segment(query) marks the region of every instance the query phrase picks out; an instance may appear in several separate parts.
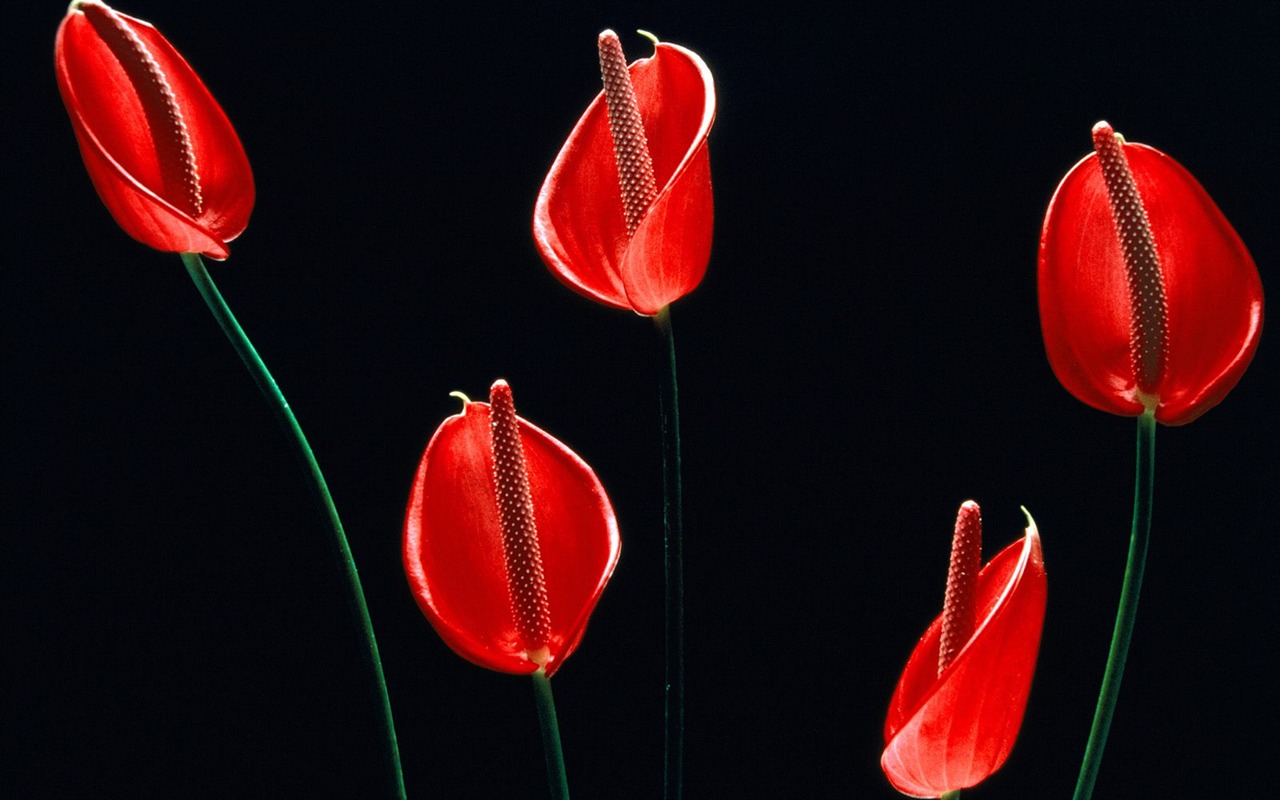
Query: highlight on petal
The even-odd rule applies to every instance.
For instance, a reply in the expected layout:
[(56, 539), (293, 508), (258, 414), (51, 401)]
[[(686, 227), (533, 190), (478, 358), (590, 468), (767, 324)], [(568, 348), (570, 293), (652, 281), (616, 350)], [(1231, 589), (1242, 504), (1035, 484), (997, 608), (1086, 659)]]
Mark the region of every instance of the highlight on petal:
[(575, 290), (606, 305), (650, 316), (697, 287), (705, 274), (712, 241), (713, 207), (707, 139), (715, 114), (715, 90), (710, 70), (698, 55), (678, 45), (658, 43), (653, 56), (630, 64), (629, 73), (643, 119), (659, 193), (634, 234), (628, 235), (604, 92), (597, 96), (575, 126), (546, 177), (535, 206), (533, 233), (540, 255), (556, 277)]
[(197, 252), (219, 260), (229, 255), (226, 244), (244, 231), (254, 204), (255, 192), (251, 170), (242, 145), (224, 112), (183, 57), (150, 23), (121, 14), (94, 0), (73, 1), (57, 32), (55, 51), (57, 81), (87, 169), (101, 199), (121, 227), (132, 237), (151, 247), (167, 252)]
[(1024, 538), (1001, 551), (979, 574), (977, 590), (978, 625), (972, 637), (946, 669), (938, 675), (941, 616), (933, 622), (913, 650), (891, 700), (884, 731), (886, 744), (880, 765), (894, 788), (912, 797), (939, 797), (946, 792), (972, 787), (999, 769), (1010, 754), (1023, 718), (1037, 658), (1046, 601), (1046, 581), (1039, 533), (1029, 516)]
[[(539, 667), (524, 647), (516, 623), (503, 548), (503, 535), (496, 493), (489, 404), (466, 401), (462, 413), (447, 418), (435, 432), (424, 453), (413, 484), (404, 526), (403, 562), (410, 587), (421, 610), (451, 649), (473, 663), (504, 673), (529, 674)], [(550, 677), (579, 644), (591, 613), (619, 558), (620, 542), (615, 516), (604, 490), (592, 469), (560, 441), (518, 417), (543, 569), (550, 622), (545, 668)]]
[[(1262, 323), (1262, 288), (1256, 265), (1238, 235), (1196, 179), (1168, 155), (1145, 145), (1124, 142), (1122, 147), (1144, 206), (1159, 259), (1167, 307), (1165, 368), (1156, 390), (1155, 418), (1166, 425), (1189, 423), (1221, 401), (1238, 382), (1256, 350)], [(1111, 413), (1134, 416), (1144, 413), (1130, 354), (1133, 319), (1124, 258), (1098, 157), (1093, 153), (1076, 164), (1059, 185), (1048, 208), (1041, 235), (1038, 275), (1040, 316), (1047, 355), (1056, 376), (1067, 390), (1086, 404)]]

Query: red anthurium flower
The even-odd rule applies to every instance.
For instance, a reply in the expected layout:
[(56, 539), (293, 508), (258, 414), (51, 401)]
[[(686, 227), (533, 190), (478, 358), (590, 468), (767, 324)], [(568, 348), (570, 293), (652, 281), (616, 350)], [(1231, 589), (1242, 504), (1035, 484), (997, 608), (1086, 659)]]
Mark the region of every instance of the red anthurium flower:
[(1240, 378), (1256, 350), (1262, 323), (1262, 288), (1257, 268), (1237, 234), (1199, 183), (1179, 163), (1152, 147), (1125, 142), (1106, 122), (1098, 122), (1093, 133), (1095, 152), (1076, 164), (1060, 184), (1050, 204), (1042, 230), (1038, 273), (1040, 314), (1048, 358), (1057, 377), (1074, 396), (1095, 408), (1132, 417), (1151, 409), (1158, 421), (1174, 426), (1190, 422), (1221, 401)]
[(1038, 532), (1030, 516), (1024, 538), (1004, 549), (980, 570), (981, 522), (978, 505), (970, 501), (961, 506), (957, 519), (943, 615), (933, 622), (914, 649), (894, 693), (885, 726), (886, 747), (880, 764), (895, 789), (914, 797), (934, 797), (976, 785), (999, 768), (1008, 757), (1017, 736), (1027, 702), (1036, 661), (1046, 602), (1046, 580)]
[(704, 276), (711, 248), (713, 209), (707, 138), (715, 113), (715, 93), (711, 73), (699, 55), (676, 45), (657, 42), (654, 56), (627, 66), (616, 34), (607, 30), (598, 38), (605, 90), (589, 105), (558, 155), (540, 191), (535, 208), (533, 231), (538, 250), (553, 273), (571, 288), (606, 305), (652, 315), (694, 289)]
[(408, 582), (421, 609), (446, 643), (459, 655), (479, 665), (502, 672), (528, 674), (542, 667), (549, 678), (577, 646), (591, 613), (619, 558), (620, 542), (613, 510), (600, 482), (589, 466), (557, 439), (515, 415), (510, 387), (501, 379), (492, 386), (489, 404), (465, 401), (462, 413), (445, 419), (428, 444), (413, 485), (404, 528), (403, 557)]
[(57, 32), (55, 51), (57, 79), (86, 166), (99, 195), (120, 226), (136, 240), (162, 251), (200, 253), (219, 260), (228, 257), (227, 242), (239, 235), (247, 225), (255, 195), (250, 166), (240, 142), (227, 117), (188, 63), (151, 24), (119, 13), (97, 0), (74, 0)]

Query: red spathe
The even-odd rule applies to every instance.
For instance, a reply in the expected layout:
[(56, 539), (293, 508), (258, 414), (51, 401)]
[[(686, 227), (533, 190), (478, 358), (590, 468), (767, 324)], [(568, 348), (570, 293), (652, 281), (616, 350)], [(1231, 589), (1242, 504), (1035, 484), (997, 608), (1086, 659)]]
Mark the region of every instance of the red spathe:
[(658, 193), (633, 236), (628, 236), (604, 92), (597, 96), (577, 123), (546, 177), (536, 203), (532, 232), (539, 251), (552, 273), (571, 288), (606, 305), (651, 316), (697, 287), (705, 273), (712, 243), (713, 205), (707, 139), (715, 114), (715, 91), (710, 70), (697, 54), (676, 45), (659, 43), (653, 57), (631, 63), (629, 72), (645, 127)]
[[(1154, 392), (1158, 400), (1154, 417), (1166, 425), (1189, 423), (1220, 402), (1238, 382), (1256, 350), (1262, 323), (1262, 288), (1257, 268), (1238, 235), (1196, 179), (1172, 158), (1146, 145), (1127, 143), (1122, 145), (1148, 217), (1161, 268), (1167, 309), (1167, 343), (1164, 374)], [(1086, 404), (1111, 413), (1133, 416), (1143, 413), (1130, 353), (1132, 311), (1126, 280), (1126, 268), (1098, 158), (1093, 153), (1075, 165), (1060, 184), (1050, 204), (1042, 229), (1038, 274), (1040, 316), (1047, 355), (1056, 376), (1068, 391)]]
[(1024, 539), (1005, 548), (979, 573), (976, 600), (979, 622), (974, 634), (943, 674), (937, 674), (941, 616), (933, 622), (913, 651), (893, 695), (885, 726), (886, 747), (880, 765), (894, 787), (904, 794), (917, 797), (939, 797), (946, 792), (973, 787), (998, 769), (1011, 753), (1025, 711), (1037, 657), (1045, 609), (1047, 587), (1039, 536), (1033, 523), (1028, 526)]
[[(196, 252), (219, 260), (228, 257), (227, 244), (245, 230), (256, 194), (250, 166), (241, 144), (227, 116), (186, 61), (158, 31), (147, 22), (120, 14), (97, 2), (74, 3), (58, 29), (55, 46), (57, 82), (74, 129), (87, 170), (103, 202), (119, 224), (131, 237), (155, 249), (171, 252)], [(137, 36), (166, 80), (186, 126), (203, 201), (199, 214), (188, 213), (181, 199), (168, 195), (162, 179), (163, 167), (140, 95), (124, 66), (81, 9), (91, 6), (93, 13), (107, 15)]]
[[(404, 526), (403, 557), (407, 578), (417, 603), (440, 636), (459, 655), (483, 667), (507, 673), (530, 674), (538, 668), (519, 641), (511, 605), (496, 496), (488, 403), (467, 402), (461, 414), (446, 418), (430, 440), (414, 480)], [(552, 675), (580, 642), (591, 613), (619, 558), (620, 542), (615, 516), (602, 486), (590, 467), (558, 440), (520, 418), (519, 427), (526, 461), (545, 578), (551, 627), (546, 675)]]

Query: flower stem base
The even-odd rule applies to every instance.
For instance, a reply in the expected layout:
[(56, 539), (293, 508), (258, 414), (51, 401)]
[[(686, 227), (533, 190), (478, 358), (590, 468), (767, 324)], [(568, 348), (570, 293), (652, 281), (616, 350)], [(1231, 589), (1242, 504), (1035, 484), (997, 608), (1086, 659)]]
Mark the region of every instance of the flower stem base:
[(540, 668), (532, 674), (533, 688), (544, 749), (549, 787), (552, 797), (558, 800), (569, 800), (569, 795), (566, 772), (552, 688), (544, 670)]

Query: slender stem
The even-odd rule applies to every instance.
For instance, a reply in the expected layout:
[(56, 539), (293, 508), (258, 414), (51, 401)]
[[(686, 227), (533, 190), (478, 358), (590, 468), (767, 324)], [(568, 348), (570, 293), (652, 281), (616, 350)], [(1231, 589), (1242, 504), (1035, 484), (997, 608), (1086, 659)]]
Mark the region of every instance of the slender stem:
[(939, 800), (960, 800), (961, 794), (961, 790), (955, 790), (942, 794)]
[(550, 682), (541, 666), (532, 676), (534, 693), (544, 750), (549, 787), (552, 797), (558, 800), (568, 800), (569, 796), (567, 778), (554, 700)]
[(681, 800), (683, 793), (683, 754), (685, 713), (684, 652), (683, 500), (678, 391), (675, 344), (668, 305), (654, 318), (661, 336), (661, 356), (667, 364), (660, 367), (660, 411), (662, 427), (664, 511), (665, 664), (664, 799)]
[(368, 659), (373, 672), (374, 688), (380, 702), (382, 714), (381, 723), (385, 739), (385, 759), (395, 797), (402, 799), (406, 797), (397, 741), (386, 683), (370, 616), (354, 560), (336, 508), (324, 477), (304, 434), (289, 405), (273, 378), (217, 289), (198, 254), (184, 252), (180, 257), (213, 315), (266, 398), (308, 471), (312, 488), (329, 524), (336, 550), (349, 586), (351, 607), (364, 634)]
[(1135, 622), (1149, 541), (1152, 515), (1155, 437), (1156, 422), (1152, 411), (1148, 410), (1138, 420), (1134, 507), (1130, 545), (1117, 616), (1101, 690), (1075, 793), (1074, 800), (1088, 800), (1092, 795), (1115, 708)]

